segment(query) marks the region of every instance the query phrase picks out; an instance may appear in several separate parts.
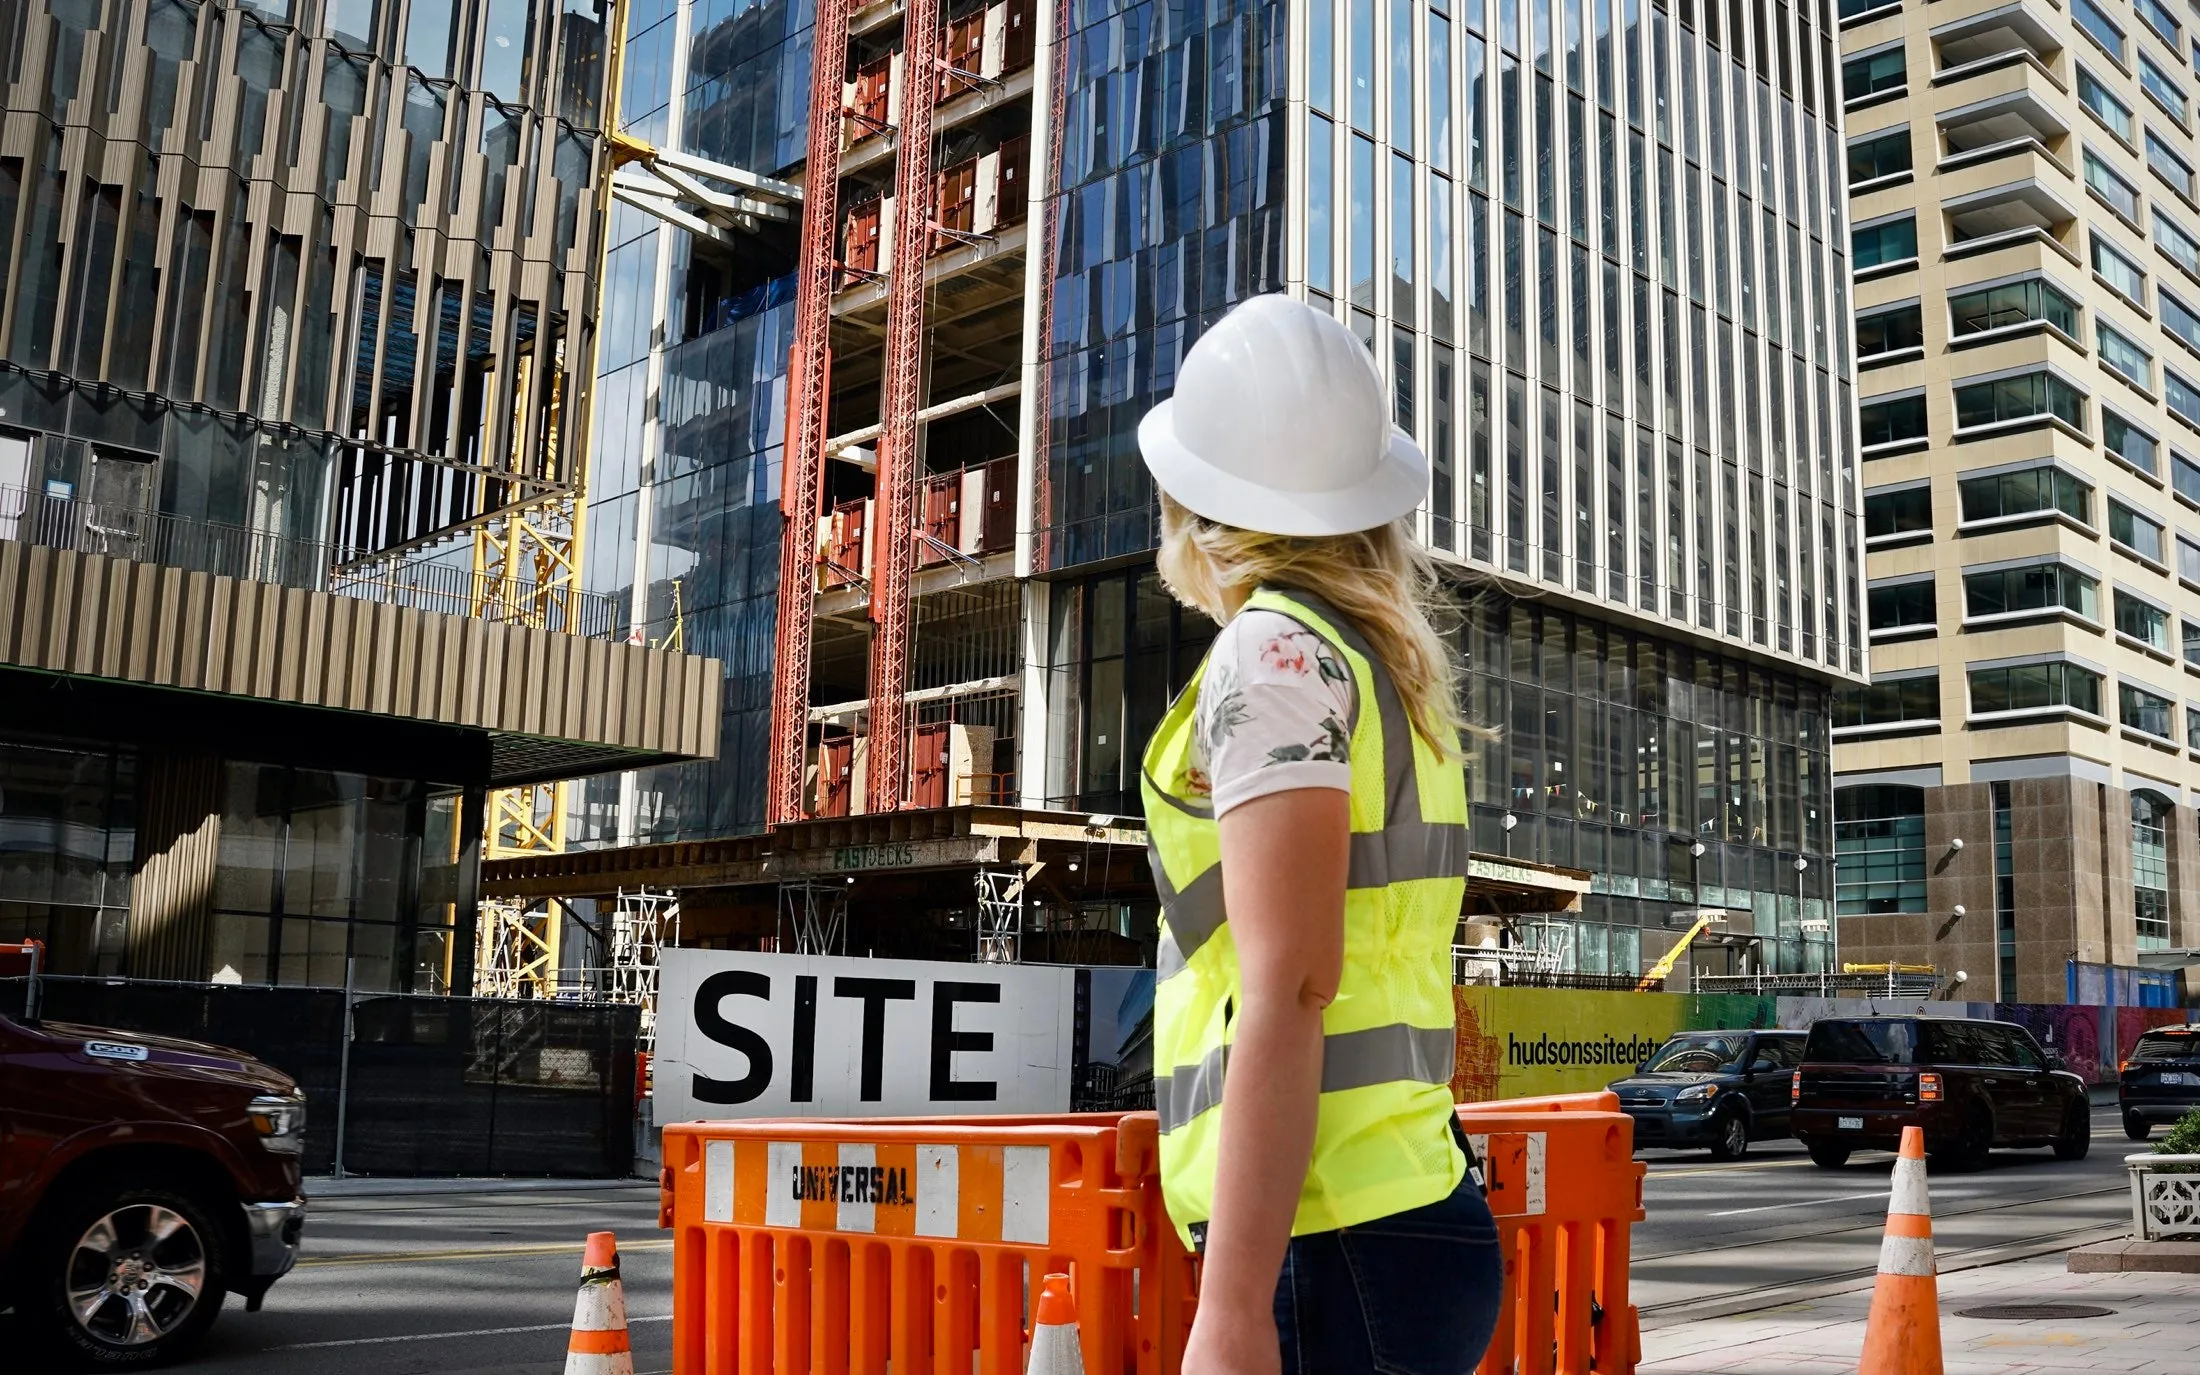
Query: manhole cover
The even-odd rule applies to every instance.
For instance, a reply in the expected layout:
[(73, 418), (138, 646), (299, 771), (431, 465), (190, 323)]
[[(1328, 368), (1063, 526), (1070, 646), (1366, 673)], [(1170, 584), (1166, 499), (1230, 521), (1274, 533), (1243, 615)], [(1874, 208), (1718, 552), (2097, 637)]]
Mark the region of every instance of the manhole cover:
[(1989, 1305), (1961, 1310), (1956, 1316), (1975, 1319), (1998, 1320), (2062, 1320), (2111, 1316), (2115, 1310), (2094, 1305), (2059, 1303), (2017, 1303)]

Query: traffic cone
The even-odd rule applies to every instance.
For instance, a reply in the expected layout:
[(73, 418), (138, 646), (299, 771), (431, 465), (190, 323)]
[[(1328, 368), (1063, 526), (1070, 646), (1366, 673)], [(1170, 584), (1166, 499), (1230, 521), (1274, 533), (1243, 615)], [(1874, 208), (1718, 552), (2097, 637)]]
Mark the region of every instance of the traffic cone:
[(1025, 1375), (1085, 1375), (1075, 1304), (1071, 1296), (1069, 1278), (1062, 1274), (1049, 1274), (1043, 1279)]
[(1892, 1179), (1891, 1195), (1859, 1375), (1943, 1375), (1943, 1362), (1922, 1128), (1905, 1126)]
[(620, 1267), (613, 1232), (595, 1232), (588, 1235), (564, 1375), (634, 1375)]

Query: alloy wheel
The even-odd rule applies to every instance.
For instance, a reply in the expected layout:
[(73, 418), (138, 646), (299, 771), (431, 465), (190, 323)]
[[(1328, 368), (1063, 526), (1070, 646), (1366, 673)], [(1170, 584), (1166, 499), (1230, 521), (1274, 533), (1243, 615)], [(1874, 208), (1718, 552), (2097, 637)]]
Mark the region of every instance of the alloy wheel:
[(196, 1309), (206, 1279), (207, 1261), (205, 1246), (192, 1222), (182, 1213), (155, 1203), (132, 1203), (117, 1208), (95, 1221), (75, 1243), (68, 1261), (65, 1283), (69, 1311), (79, 1326), (98, 1341), (112, 1346), (137, 1347), (158, 1341), (180, 1327)]

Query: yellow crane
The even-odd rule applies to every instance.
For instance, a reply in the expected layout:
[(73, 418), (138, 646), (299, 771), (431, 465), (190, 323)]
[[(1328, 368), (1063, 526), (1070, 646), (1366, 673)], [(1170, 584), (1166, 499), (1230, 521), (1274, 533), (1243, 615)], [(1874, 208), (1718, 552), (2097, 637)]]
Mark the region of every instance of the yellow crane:
[(1650, 969), (1644, 973), (1635, 991), (1642, 992), (1652, 991), (1668, 977), (1680, 958), (1689, 948), (1697, 937), (1711, 924), (1725, 921), (1722, 913), (1708, 912), (1700, 914), (1684, 935), (1670, 947)]

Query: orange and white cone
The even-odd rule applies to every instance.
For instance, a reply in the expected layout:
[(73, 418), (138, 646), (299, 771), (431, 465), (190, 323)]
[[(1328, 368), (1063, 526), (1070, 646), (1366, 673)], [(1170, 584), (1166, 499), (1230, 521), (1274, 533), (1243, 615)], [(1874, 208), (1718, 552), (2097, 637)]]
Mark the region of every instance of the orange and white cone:
[(1859, 1375), (1943, 1375), (1943, 1361), (1922, 1128), (1905, 1126), (1893, 1175), (1890, 1201)]
[(588, 1235), (564, 1375), (634, 1375), (621, 1274), (614, 1233), (596, 1232)]
[(1071, 1295), (1069, 1278), (1062, 1274), (1049, 1274), (1043, 1278), (1025, 1375), (1085, 1375), (1075, 1305)]

